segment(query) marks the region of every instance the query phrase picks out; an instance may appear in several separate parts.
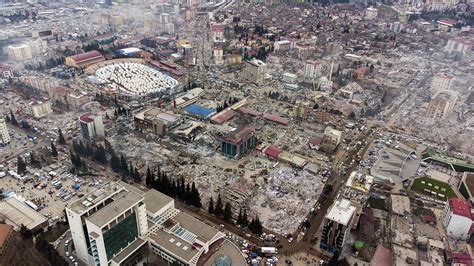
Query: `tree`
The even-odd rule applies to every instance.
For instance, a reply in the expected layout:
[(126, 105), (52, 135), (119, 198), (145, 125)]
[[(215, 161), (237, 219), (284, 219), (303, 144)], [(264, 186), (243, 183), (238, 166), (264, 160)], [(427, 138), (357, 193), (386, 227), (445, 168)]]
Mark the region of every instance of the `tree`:
[(201, 200), (199, 192), (196, 187), (195, 184), (195, 182), (193, 182), (191, 188), (191, 205), (192, 205), (198, 208), (201, 208), (202, 206)]
[(21, 224), (20, 231), (20, 233), (23, 239), (31, 239), (32, 237), (32, 231), (25, 226), (26, 225)]
[(210, 214), (214, 214), (215, 210), (214, 211), (214, 206), (213, 197), (211, 196), (209, 203), (208, 211)]
[(51, 154), (53, 157), (57, 157), (58, 155), (57, 149), (56, 148), (53, 142), (51, 142)]
[(244, 227), (248, 226), (249, 224), (247, 213), (246, 209), (244, 209), (242, 219), (242, 224), (240, 224)]
[(61, 129), (58, 129), (58, 141), (60, 145), (65, 145), (66, 143), (66, 141), (64, 137)]
[(12, 110), (10, 110), (10, 121), (12, 125), (17, 126), (18, 124), (18, 123), (14, 114)]
[(136, 183), (140, 183), (142, 180), (142, 178), (139, 172), (138, 171), (138, 170), (135, 166), (135, 170), (133, 176), (134, 180)]
[(243, 216), (242, 209), (240, 206), (239, 211), (238, 217), (237, 219), (237, 223), (238, 225), (242, 225), (243, 223)]
[(18, 157), (17, 162), (17, 173), (23, 175), (26, 171), (26, 164), (22, 157)]
[(120, 159), (116, 154), (114, 151), (111, 156), (110, 163), (110, 165), (113, 171), (118, 172), (121, 168), (121, 163)]
[(350, 120), (354, 120), (356, 118), (356, 114), (353, 112), (351, 112), (348, 117)]
[(120, 159), (121, 168), (123, 172), (128, 173), (129, 171), (128, 164), (126, 159), (123, 154), (121, 154)]
[(257, 235), (261, 235), (263, 232), (263, 227), (257, 215), (250, 223), (249, 226), (249, 230), (253, 233)]
[(214, 212), (217, 217), (220, 217), (222, 215), (223, 211), (223, 205), (222, 200), (220, 194), (218, 194), (218, 196)]
[(146, 186), (150, 188), (151, 187), (152, 187), (154, 181), (154, 177), (151, 172), (150, 168), (148, 167), (147, 169), (145, 182)]
[(225, 205), (223, 216), (224, 220), (228, 222), (230, 222), (232, 218), (232, 208), (230, 203), (228, 201)]

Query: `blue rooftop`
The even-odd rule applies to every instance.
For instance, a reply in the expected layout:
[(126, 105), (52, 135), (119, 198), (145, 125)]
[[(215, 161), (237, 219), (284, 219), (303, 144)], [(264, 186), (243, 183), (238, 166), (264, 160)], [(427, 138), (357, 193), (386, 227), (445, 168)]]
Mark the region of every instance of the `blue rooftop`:
[(208, 117), (212, 114), (216, 112), (216, 110), (204, 107), (200, 105), (196, 104), (192, 104), (188, 106), (184, 109), (184, 110), (189, 113), (192, 114), (207, 118)]

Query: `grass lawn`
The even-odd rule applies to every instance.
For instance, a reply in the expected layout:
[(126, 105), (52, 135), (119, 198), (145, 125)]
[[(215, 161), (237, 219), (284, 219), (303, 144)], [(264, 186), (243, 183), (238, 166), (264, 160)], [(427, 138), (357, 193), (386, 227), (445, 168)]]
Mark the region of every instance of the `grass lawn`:
[(388, 208), (386, 204), (384, 199), (380, 199), (372, 197), (370, 197), (367, 201), (369, 204), (371, 208), (378, 209), (386, 211), (388, 211)]
[[(435, 195), (430, 192), (431, 191), (438, 193), (436, 195), (437, 199), (446, 201), (448, 198), (457, 196), (456, 194), (449, 185), (449, 184), (430, 178), (426, 177), (422, 177), (417, 179), (413, 182), (413, 184), (410, 190), (423, 194), (434, 196)], [(446, 196), (443, 197), (438, 194), (442, 194)]]

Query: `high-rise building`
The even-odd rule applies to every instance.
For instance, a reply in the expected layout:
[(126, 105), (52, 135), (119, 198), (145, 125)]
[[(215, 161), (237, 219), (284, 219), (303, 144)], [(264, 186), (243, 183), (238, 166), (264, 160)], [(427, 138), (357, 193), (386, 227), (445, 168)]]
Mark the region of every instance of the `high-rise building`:
[(217, 229), (208, 225), (181, 211), (175, 207), (174, 199), (153, 189), (146, 192), (120, 181), (106, 184), (101, 188), (91, 192), (66, 207), (66, 212), (71, 230), (72, 238), (76, 249), (77, 257), (88, 265), (135, 265), (147, 255), (149, 250), (171, 265), (222, 265), (221, 260), (225, 258), (226, 265), (245, 265), (246, 262), (238, 247), (231, 242), (224, 239), (225, 234)]
[(100, 115), (95, 115), (89, 112), (89, 113), (82, 114), (79, 118), (82, 138), (89, 141), (91, 140), (95, 137), (105, 137), (105, 133), (102, 116)]
[(366, 9), (365, 14), (365, 19), (370, 20), (372, 20), (376, 18), (378, 14), (378, 10), (375, 8), (370, 7)]
[(337, 200), (326, 215), (325, 217), (320, 240), (320, 248), (331, 253), (334, 253), (341, 250), (343, 246), (350, 229), (353, 216), (356, 209), (354, 206), (352, 206), (350, 201), (346, 199)]
[(1, 140), (3, 144), (7, 144), (11, 141), (7, 126), (5, 120), (6, 119), (0, 118), (0, 134)]
[(453, 79), (453, 77), (449, 75), (443, 74), (438, 74), (434, 76), (433, 76), (430, 87), (432, 91), (437, 92), (437, 91), (448, 90), (450, 89), (451, 83)]
[(323, 75), (323, 71), (324, 65), (322, 61), (316, 60), (309, 60), (305, 63), (304, 70), (304, 78), (307, 79), (315, 79), (320, 77)]
[(266, 77), (267, 67), (265, 63), (260, 60), (254, 58), (254, 59), (247, 61), (246, 61), (244, 73), (245, 78), (250, 81), (258, 83), (262, 83), (265, 79)]
[(471, 235), (473, 225), (473, 221), (472, 206), (470, 202), (464, 199), (454, 198), (450, 198), (446, 204), (443, 213), (443, 225), (448, 235), (455, 238), (465, 240), (469, 239)]
[(40, 54), (44, 52), (47, 47), (47, 45), (46, 41), (42, 40), (41, 38), (37, 38), (37, 39), (18, 45), (10, 45), (5, 48), (5, 52), (8, 56), (10, 60), (19, 61), (27, 60), (31, 59), (35, 56)]
[(12, 45), (5, 47), (5, 51), (8, 56), (10, 60), (17, 61), (21, 61), (31, 59), (34, 57), (30, 48), (27, 44), (22, 44), (20, 45)]
[(74, 202), (66, 207), (66, 212), (77, 256), (81, 260), (88, 263), (86, 265), (121, 265), (134, 253), (147, 243), (142, 237), (146, 235), (148, 231), (148, 225), (143, 193), (133, 187), (121, 182), (109, 183)]
[(434, 118), (445, 118), (451, 114), (456, 104), (459, 93), (455, 91), (442, 91), (435, 94), (432, 98), (428, 104), (427, 109), (427, 116)]
[(450, 39), (449, 39), (445, 47), (444, 46), (444, 51), (450, 54), (453, 53), (461, 53), (459, 54), (465, 55), (471, 52), (472, 48), (474, 45), (474, 40), (465, 38), (466, 37), (458, 37)]

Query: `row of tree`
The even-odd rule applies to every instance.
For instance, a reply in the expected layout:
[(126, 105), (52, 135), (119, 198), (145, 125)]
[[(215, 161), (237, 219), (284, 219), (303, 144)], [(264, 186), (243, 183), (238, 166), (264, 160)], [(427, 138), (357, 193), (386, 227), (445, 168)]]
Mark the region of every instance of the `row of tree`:
[(145, 177), (146, 186), (154, 189), (174, 198), (177, 198), (183, 201), (187, 204), (198, 208), (202, 207), (200, 195), (199, 191), (196, 187), (194, 182), (190, 183), (185, 182), (184, 178), (177, 179), (169, 178), (168, 175), (159, 168), (158, 169), (156, 174), (149, 169), (151, 168), (147, 168), (146, 179)]
[(230, 99), (225, 100), (223, 104), (218, 106), (217, 105), (216, 111), (219, 112), (238, 102), (239, 100), (240, 99), (233, 97), (228, 98)]
[[(212, 195), (209, 202), (208, 211), (209, 213), (214, 215), (219, 218), (222, 218), (225, 222), (233, 223), (233, 215), (232, 206), (228, 201), (224, 204), (221, 198), (220, 194), (218, 194), (217, 200), (215, 204)], [(246, 209), (240, 208), (238, 216), (235, 221), (237, 225), (239, 225), (244, 228), (247, 227), (253, 233), (260, 236), (263, 232), (263, 226), (257, 215), (249, 222)]]

